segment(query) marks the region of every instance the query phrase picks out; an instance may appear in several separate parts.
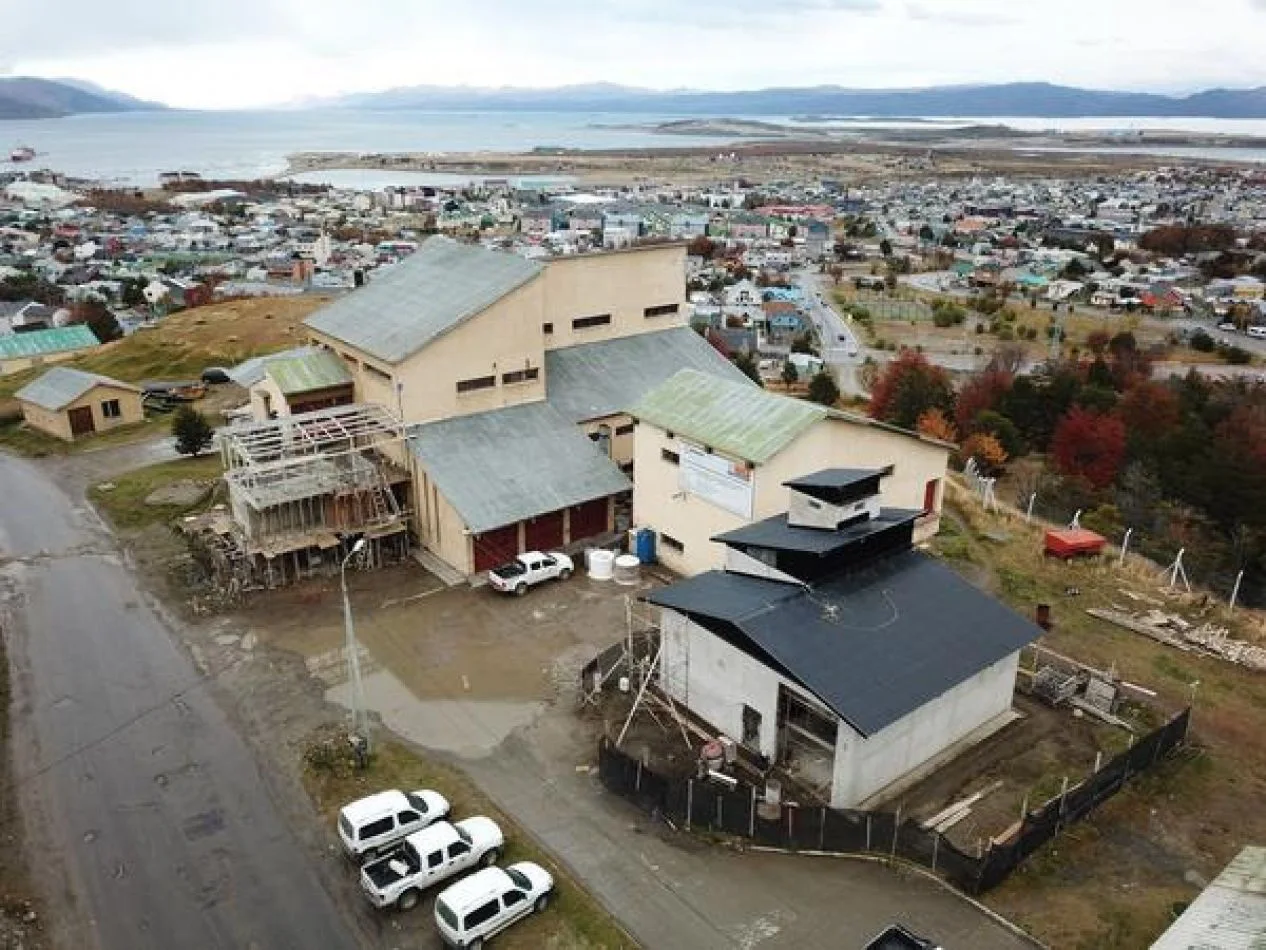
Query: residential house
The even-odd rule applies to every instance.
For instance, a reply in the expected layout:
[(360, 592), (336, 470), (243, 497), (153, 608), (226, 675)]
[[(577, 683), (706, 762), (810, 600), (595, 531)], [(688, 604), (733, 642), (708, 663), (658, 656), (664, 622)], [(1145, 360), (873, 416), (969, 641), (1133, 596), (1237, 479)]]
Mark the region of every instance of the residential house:
[(318, 349), (306, 353), (274, 356), (263, 361), (261, 377), (249, 387), (252, 413), (256, 419), (267, 420), (350, 404), (354, 401), (354, 380), (345, 363), (331, 351)]
[(1013, 721), (1011, 705), (1021, 649), (1042, 634), (1040, 629), (969, 583), (938, 559), (911, 548), (919, 510), (881, 508), (879, 486), (886, 469), (826, 469), (785, 482), (791, 499), (782, 512), (715, 537), (724, 552), (724, 566), (651, 592), (644, 599), (661, 608), (659, 686), (669, 697), (756, 756), (775, 764), (835, 808), (867, 807), (897, 794), (903, 786)]
[(633, 506), (635, 524), (658, 533), (658, 556), (667, 567), (688, 576), (721, 566), (726, 552), (713, 538), (784, 510), (784, 482), (825, 465), (847, 468), (890, 468), (883, 494), (884, 504), (918, 512), (913, 529), (918, 542), (937, 533), (950, 445), (864, 417), (775, 394), (686, 368), (650, 392), (628, 411), (637, 424), (634, 459), (636, 478)]
[(143, 421), (142, 391), (138, 387), (106, 377), (67, 367), (54, 367), (15, 393), (25, 421), (29, 426), (66, 441)]

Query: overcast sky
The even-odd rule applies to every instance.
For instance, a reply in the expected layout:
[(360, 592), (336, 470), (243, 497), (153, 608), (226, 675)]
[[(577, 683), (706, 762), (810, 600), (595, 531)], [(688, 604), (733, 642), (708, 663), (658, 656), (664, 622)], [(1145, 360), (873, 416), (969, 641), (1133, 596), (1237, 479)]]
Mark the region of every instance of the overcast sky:
[(0, 0), (0, 73), (83, 78), (139, 96), (193, 108), (255, 107), (347, 92), (416, 84), (549, 86), (602, 80), (649, 87), (729, 89), (830, 84), (860, 87), (902, 87), (954, 83), (1041, 80), (1101, 88), (1188, 91), (1213, 85), (1266, 86), (1266, 0), (656, 0), (131, 0)]

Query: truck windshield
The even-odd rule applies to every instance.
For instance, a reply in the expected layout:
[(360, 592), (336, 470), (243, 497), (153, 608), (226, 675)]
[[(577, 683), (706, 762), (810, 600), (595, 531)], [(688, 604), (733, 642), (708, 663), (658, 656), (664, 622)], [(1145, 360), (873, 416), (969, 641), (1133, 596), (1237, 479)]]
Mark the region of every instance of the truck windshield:
[(472, 845), (472, 839), (470, 834), (465, 828), (457, 827), (456, 830), (459, 838), (468, 845)]
[(507, 874), (517, 887), (526, 891), (531, 889), (531, 884), (528, 878), (521, 872), (513, 868), (508, 868)]

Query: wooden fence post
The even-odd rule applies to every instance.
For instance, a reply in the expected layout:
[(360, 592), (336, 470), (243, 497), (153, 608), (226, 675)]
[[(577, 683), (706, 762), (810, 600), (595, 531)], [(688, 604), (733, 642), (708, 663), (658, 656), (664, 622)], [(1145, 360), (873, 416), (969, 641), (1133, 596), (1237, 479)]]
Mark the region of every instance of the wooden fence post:
[(867, 812), (866, 819), (866, 839), (865, 850), (870, 853), (871, 850), (871, 832), (872, 826), (871, 815)]
[(688, 779), (687, 788), (687, 804), (685, 826), (688, 832), (691, 828), (691, 819), (693, 811), (693, 779)]
[(826, 813), (826, 809), (824, 806), (820, 808), (819, 851), (825, 851), (824, 842)]
[(754, 838), (755, 829), (754, 829), (756, 810), (756, 788), (753, 784), (750, 788), (749, 819), (749, 837)]

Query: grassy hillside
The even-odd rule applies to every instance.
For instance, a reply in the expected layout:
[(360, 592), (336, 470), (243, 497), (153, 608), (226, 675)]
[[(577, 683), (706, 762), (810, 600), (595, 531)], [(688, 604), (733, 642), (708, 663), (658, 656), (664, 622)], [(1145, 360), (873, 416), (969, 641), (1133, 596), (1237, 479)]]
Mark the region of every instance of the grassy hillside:
[[(196, 378), (206, 366), (230, 366), (245, 359), (303, 343), (302, 320), (330, 299), (319, 295), (298, 297), (237, 300), (183, 311), (166, 318), (155, 328), (142, 331), (62, 364), (136, 383), (149, 379)], [(35, 369), (0, 378), (0, 413), (13, 410), (11, 396), (43, 370)]]

